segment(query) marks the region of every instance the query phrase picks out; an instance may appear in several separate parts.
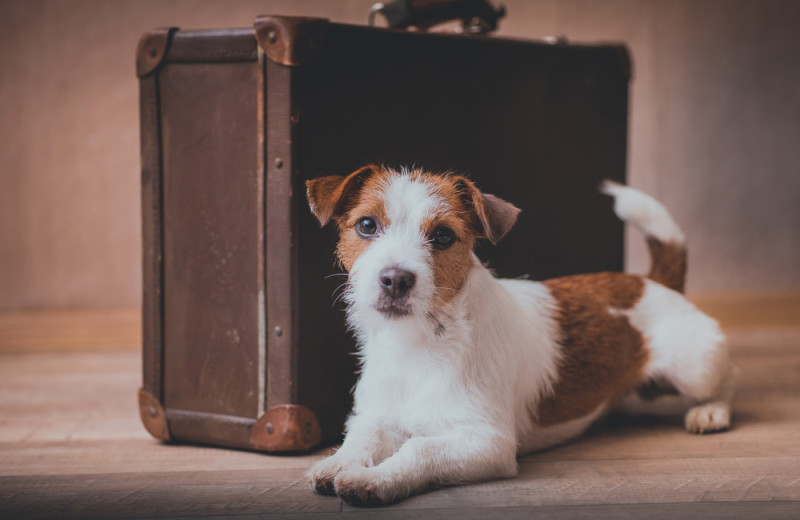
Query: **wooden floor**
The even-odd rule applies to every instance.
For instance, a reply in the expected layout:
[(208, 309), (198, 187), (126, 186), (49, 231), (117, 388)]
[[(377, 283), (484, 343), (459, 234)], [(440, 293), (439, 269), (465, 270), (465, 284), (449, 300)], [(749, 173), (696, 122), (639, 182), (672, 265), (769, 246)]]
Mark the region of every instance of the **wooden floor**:
[[(775, 309), (758, 305), (748, 312), (740, 304), (699, 300), (702, 307), (718, 311), (732, 344), (735, 361), (742, 371), (732, 431), (700, 437), (684, 433), (680, 415), (610, 418), (582, 438), (562, 447), (521, 458), (519, 478), (437, 490), (382, 510), (355, 510), (335, 498), (313, 495), (302, 476), (306, 468), (327, 450), (304, 456), (276, 456), (195, 446), (163, 445), (149, 437), (139, 423), (135, 393), (140, 384), (140, 356), (134, 345), (135, 333), (103, 330), (109, 348), (99, 348), (88, 329), (69, 325), (69, 339), (59, 342), (41, 330), (27, 332), (15, 340), (14, 331), (55, 323), (37, 315), (0, 316), (0, 466), (0, 518), (361, 518), (475, 518), (604, 519), (609, 518), (800, 519), (800, 306), (797, 298), (790, 297)], [(123, 328), (136, 322), (123, 313), (115, 316)], [(70, 347), (83, 338), (92, 348), (85, 352)], [(50, 340), (53, 348), (36, 348)], [(82, 317), (90, 324), (97, 319)]]

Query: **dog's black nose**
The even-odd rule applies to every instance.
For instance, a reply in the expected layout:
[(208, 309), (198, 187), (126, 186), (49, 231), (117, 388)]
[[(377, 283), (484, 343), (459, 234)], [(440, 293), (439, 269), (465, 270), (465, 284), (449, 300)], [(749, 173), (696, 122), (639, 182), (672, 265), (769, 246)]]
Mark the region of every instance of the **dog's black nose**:
[(406, 295), (413, 287), (415, 283), (416, 277), (413, 272), (393, 267), (383, 269), (379, 274), (379, 279), (383, 290), (386, 295), (392, 298), (397, 298)]

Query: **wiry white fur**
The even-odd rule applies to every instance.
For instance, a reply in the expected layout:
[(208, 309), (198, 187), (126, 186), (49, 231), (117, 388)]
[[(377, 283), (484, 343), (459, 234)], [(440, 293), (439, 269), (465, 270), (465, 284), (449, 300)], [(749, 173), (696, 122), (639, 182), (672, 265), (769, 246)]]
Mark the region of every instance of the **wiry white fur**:
[(669, 374), (671, 383), (683, 394), (691, 396), (701, 402), (713, 398), (728, 374), (729, 363), (728, 352), (724, 346), (725, 338), (716, 321), (704, 314), (679, 293), (649, 280), (645, 280), (645, 291), (637, 304), (629, 310), (617, 312), (625, 315), (633, 326), (646, 336), (651, 358), (645, 368), (645, 375), (653, 378)]
[[(448, 483), (515, 475), (519, 442), (531, 436), (530, 411), (544, 394), (551, 391), (557, 371), (558, 349), (553, 315), (555, 303), (543, 284), (517, 280), (498, 281), (473, 255), (473, 266), (462, 290), (443, 308), (432, 309), (433, 271), (430, 246), (420, 230), (423, 219), (448, 208), (429, 186), (403, 175), (393, 175), (382, 188), (390, 225), (353, 264), (348, 292), (349, 320), (358, 337), (363, 371), (355, 391), (353, 413), (347, 424), (347, 437), (339, 451), (310, 470), (312, 480), (336, 475), (337, 490), (373, 485), (382, 501), (390, 501), (436, 483)], [(398, 266), (416, 272), (417, 280), (411, 299), (413, 315), (389, 320), (372, 307), (380, 293), (378, 274), (386, 266)]]
[[(622, 311), (614, 310), (609, 312), (626, 316), (631, 324), (646, 338), (650, 357), (645, 369), (645, 377), (653, 379), (668, 379), (684, 398), (697, 405), (686, 414), (686, 428), (694, 432), (712, 431), (727, 428), (729, 424), (729, 409), (734, 391), (735, 369), (730, 360), (726, 340), (716, 321), (699, 310), (681, 294), (655, 282), (645, 280), (645, 291), (637, 304), (631, 309)], [(709, 420), (703, 412), (710, 412), (713, 417)]]
[[(431, 186), (405, 175), (388, 174), (381, 189), (390, 223), (352, 265), (347, 299), (349, 304), (348, 319), (358, 338), (363, 372), (355, 389), (353, 413), (348, 421), (345, 441), (336, 453), (308, 470), (312, 486), (332, 482), (337, 495), (387, 503), (435, 485), (511, 476), (517, 472), (516, 454), (549, 447), (581, 433), (613, 403), (602, 403), (587, 416), (541, 429), (531, 420), (541, 398), (552, 394), (561, 355), (556, 314), (557, 303), (544, 283), (521, 280), (497, 280), (472, 254), (472, 267), (462, 290), (443, 307), (434, 307), (432, 251), (420, 229), (423, 220), (448, 207)], [(673, 378), (679, 389), (702, 403), (687, 415), (687, 427), (694, 431), (712, 430), (727, 426), (729, 365), (721, 334), (715, 322), (700, 313), (678, 293), (648, 281), (644, 296), (634, 308), (622, 312), (649, 342), (652, 354), (646, 375)], [(617, 198), (620, 212), (662, 240), (675, 240), (683, 235), (662, 207), (644, 195), (617, 185), (607, 187)], [(417, 282), (411, 294), (412, 315), (390, 320), (373, 307), (380, 292), (378, 272), (391, 265), (416, 272)]]
[(684, 234), (668, 212), (659, 202), (650, 196), (640, 191), (621, 184), (606, 180), (600, 187), (600, 191), (614, 197), (614, 211), (621, 220), (633, 224), (639, 228), (647, 235), (667, 243), (683, 244), (685, 240)]
[(555, 302), (541, 283), (518, 280), (498, 280), (476, 259), (463, 290), (435, 317), (445, 327), (444, 334), (436, 336), (436, 323), (422, 315), (357, 325), (362, 343), (363, 371), (355, 391), (354, 412), (348, 422), (345, 442), (337, 453), (310, 471), (313, 479), (336, 473), (337, 487), (373, 486), (383, 502), (421, 490), (433, 483), (452, 483), (515, 475), (517, 454), (537, 442), (529, 413), (541, 397), (550, 391), (557, 372), (558, 348), (552, 316)]
[[(394, 174), (385, 179), (380, 189), (386, 212), (390, 225), (379, 231), (379, 235), (372, 240), (369, 249), (357, 259), (351, 268), (348, 287), (345, 293), (345, 300), (348, 304), (349, 322), (354, 325), (356, 333), (381, 327), (387, 319), (372, 306), (382, 291), (378, 282), (378, 273), (386, 267), (396, 267), (416, 273), (417, 279), (416, 288), (411, 295), (409, 303), (415, 310), (415, 317), (424, 317), (435, 292), (428, 241), (421, 231), (422, 222), (429, 215), (445, 209), (444, 200), (436, 194), (431, 186), (421, 182), (412, 182), (409, 175)], [(359, 342), (362, 346), (369, 344), (363, 339)]]

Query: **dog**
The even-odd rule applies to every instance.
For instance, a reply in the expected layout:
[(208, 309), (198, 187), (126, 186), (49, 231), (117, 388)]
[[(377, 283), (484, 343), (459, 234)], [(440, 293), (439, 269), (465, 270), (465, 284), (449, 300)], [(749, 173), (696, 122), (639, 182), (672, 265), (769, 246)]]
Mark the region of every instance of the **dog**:
[(340, 235), (335, 256), (349, 275), (345, 291), (348, 323), (356, 336), (361, 368), (343, 444), (333, 455), (318, 462), (306, 473), (313, 491), (338, 496), (349, 504), (367, 506), (390, 504), (435, 487), (516, 476), (517, 456), (554, 446), (578, 435), (620, 401), (678, 394), (691, 404), (685, 416), (686, 430), (698, 434), (728, 429), (735, 379), (724, 337), (717, 323), (682, 296), (687, 260), (684, 235), (660, 202), (630, 187), (606, 181), (600, 190), (613, 197), (615, 214), (644, 230), (653, 261), (647, 277), (618, 273), (581, 274), (538, 282), (519, 279), (497, 279), (472, 251), (479, 238), (495, 244), (513, 227), (520, 209), (498, 197), (483, 193), (464, 176), (366, 166), (347, 176), (328, 176), (306, 182), (309, 207), (322, 226), (335, 221)]

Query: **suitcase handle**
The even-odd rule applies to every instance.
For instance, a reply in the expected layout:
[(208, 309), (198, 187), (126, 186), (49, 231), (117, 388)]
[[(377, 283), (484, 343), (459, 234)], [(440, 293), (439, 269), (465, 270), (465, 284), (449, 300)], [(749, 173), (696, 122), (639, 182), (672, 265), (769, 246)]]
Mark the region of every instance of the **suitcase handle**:
[(450, 20), (462, 20), (462, 33), (473, 34), (485, 34), (497, 29), (499, 20), (506, 15), (505, 7), (501, 5), (495, 8), (489, 0), (393, 0), (388, 2), (374, 4), (369, 13), (368, 21), (370, 26), (374, 26), (377, 13), (382, 14), (391, 29), (405, 29), (412, 26), (422, 30), (426, 30), (431, 27)]

